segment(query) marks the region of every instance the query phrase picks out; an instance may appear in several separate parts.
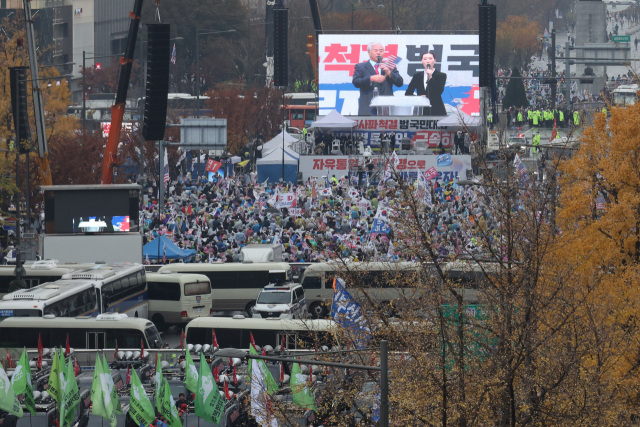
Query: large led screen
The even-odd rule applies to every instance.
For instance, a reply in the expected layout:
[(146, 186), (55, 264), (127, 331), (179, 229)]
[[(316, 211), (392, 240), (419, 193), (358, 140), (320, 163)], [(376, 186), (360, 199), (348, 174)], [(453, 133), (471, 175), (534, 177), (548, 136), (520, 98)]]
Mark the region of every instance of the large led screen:
[[(354, 116), (387, 115), (395, 116), (400, 115), (446, 116), (460, 110), (470, 115), (477, 115), (479, 111), (479, 48), (478, 35), (429, 35), (397, 34), (387, 35), (365, 34), (330, 34), (319, 36), (319, 114), (324, 115), (335, 109), (343, 115)], [(412, 108), (425, 103), (415, 98), (422, 97), (429, 100), (428, 107)], [(377, 105), (393, 104), (390, 110), (380, 107), (372, 106), (372, 102)], [(374, 102), (376, 96), (387, 97), (393, 96), (404, 99), (383, 98)]]

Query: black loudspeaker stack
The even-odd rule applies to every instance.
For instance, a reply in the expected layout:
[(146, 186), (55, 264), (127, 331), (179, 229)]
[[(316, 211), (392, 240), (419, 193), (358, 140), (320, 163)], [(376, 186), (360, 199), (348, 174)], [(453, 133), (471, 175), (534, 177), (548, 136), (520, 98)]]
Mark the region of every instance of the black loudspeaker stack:
[(170, 34), (170, 24), (148, 24), (148, 49), (147, 60), (146, 91), (144, 115), (142, 134), (145, 140), (154, 141), (163, 140), (165, 130), (167, 110), (167, 101), (169, 86), (169, 70), (171, 57)]

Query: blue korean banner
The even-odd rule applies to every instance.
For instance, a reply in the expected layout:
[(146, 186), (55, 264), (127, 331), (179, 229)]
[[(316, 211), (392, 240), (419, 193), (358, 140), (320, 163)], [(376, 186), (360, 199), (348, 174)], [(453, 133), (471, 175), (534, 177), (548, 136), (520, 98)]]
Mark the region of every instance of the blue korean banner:
[(383, 220), (379, 219), (374, 219), (374, 221), (371, 229), (371, 233), (380, 233), (387, 234), (391, 231), (391, 227), (384, 222)]
[(365, 348), (368, 342), (372, 337), (371, 331), (367, 324), (360, 305), (351, 295), (346, 289), (344, 280), (337, 278), (335, 281), (334, 293), (331, 310), (331, 318), (339, 325), (345, 329), (352, 342), (356, 348)]
[(438, 167), (442, 167), (451, 166), (453, 163), (452, 158), (450, 154), (444, 154), (437, 157), (437, 165)]

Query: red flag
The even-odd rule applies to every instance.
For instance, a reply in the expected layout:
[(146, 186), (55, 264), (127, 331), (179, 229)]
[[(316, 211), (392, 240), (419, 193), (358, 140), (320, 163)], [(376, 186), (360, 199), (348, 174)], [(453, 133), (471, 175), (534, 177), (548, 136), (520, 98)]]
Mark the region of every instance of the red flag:
[(42, 368), (43, 347), (42, 342), (41, 335), (39, 332), (38, 347), (38, 355), (37, 368), (40, 369)]
[(141, 346), (140, 357), (142, 360), (144, 357), (144, 341), (142, 338), (141, 342)]
[(237, 385), (236, 367), (234, 364), (233, 369), (233, 381), (234, 385)]
[(286, 336), (287, 335), (283, 334), (282, 339), (282, 343), (281, 350), (285, 350), (286, 348)]
[(65, 357), (70, 355), (70, 351), (69, 335), (67, 332), (66, 344), (65, 353)]
[(552, 142), (557, 136), (557, 130), (556, 119), (554, 117), (553, 131), (552, 129), (551, 140)]
[(284, 362), (281, 362), (280, 371), (280, 383), (284, 383)]
[(256, 343), (252, 333), (250, 333), (250, 341), (253, 346), (256, 347)]
[(191, 204), (190, 204), (187, 211), (187, 215), (192, 215), (192, 208)]
[(268, 355), (267, 354), (264, 348), (262, 350), (262, 355), (264, 356)]
[(79, 372), (80, 372), (80, 368), (77, 362), (77, 360), (74, 356), (73, 360), (74, 372), (76, 377), (77, 377)]
[(183, 349), (184, 349), (184, 338), (186, 338), (184, 332), (185, 331), (181, 331), (181, 335), (180, 348)]
[(233, 366), (233, 362), (232, 358), (229, 358), (229, 367)]
[(216, 383), (219, 381), (219, 377), (218, 366), (216, 365), (213, 370), (213, 376)]
[(125, 380), (125, 384), (128, 385), (129, 385), (131, 381), (130, 366), (130, 364), (127, 368), (127, 370)]
[(213, 339), (213, 345), (215, 348), (219, 348), (215, 331), (215, 329), (212, 329)]
[(312, 365), (308, 365), (309, 367), (309, 380), (312, 384), (313, 382), (313, 367)]
[(7, 350), (7, 358), (9, 362), (10, 366), (10, 368), (15, 368), (14, 364), (11, 357), (9, 350)]
[(118, 360), (118, 347), (117, 338), (116, 341), (114, 356), (114, 360)]
[(224, 391), (226, 399), (229, 400), (231, 399), (231, 395), (230, 395), (227, 383), (225, 378), (224, 383)]

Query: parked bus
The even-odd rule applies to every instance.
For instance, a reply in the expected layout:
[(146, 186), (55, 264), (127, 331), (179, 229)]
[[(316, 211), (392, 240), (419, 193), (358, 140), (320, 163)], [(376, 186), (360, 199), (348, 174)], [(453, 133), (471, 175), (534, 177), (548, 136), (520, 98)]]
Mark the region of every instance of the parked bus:
[[(420, 264), (408, 262), (393, 263), (373, 262), (366, 263), (350, 263), (346, 265), (335, 263), (324, 263), (310, 264), (304, 271), (301, 282), (304, 289), (310, 314), (314, 317), (323, 317), (327, 315), (333, 295), (333, 280), (337, 277), (342, 277), (349, 288), (353, 287), (355, 279), (370, 291), (369, 296), (380, 301), (390, 301), (400, 297), (398, 289), (415, 282), (415, 278), (410, 277), (420, 272)], [(362, 296), (361, 292), (349, 289), (356, 298)], [(411, 288), (407, 286), (408, 293), (413, 294)]]
[(189, 274), (173, 273), (168, 270), (161, 273), (146, 273), (148, 291), (149, 309), (149, 317), (160, 330), (164, 329), (167, 324), (186, 324), (195, 318), (211, 315), (212, 309), (211, 283), (207, 276), (199, 274)]
[(77, 349), (115, 349), (117, 342), (119, 349), (140, 349), (142, 342), (146, 349), (155, 349), (162, 348), (163, 344), (161, 337), (153, 323), (145, 319), (130, 318), (121, 314), (101, 314), (94, 318), (86, 316), (60, 318), (48, 315), (40, 318), (35, 317), (7, 318), (0, 322), (0, 349), (21, 349), (25, 347), (29, 349), (37, 349), (40, 337), (44, 348), (60, 347), (64, 349), (68, 335), (70, 347)]
[[(91, 265), (85, 264), (61, 264), (54, 260), (43, 260), (29, 263), (23, 265), (26, 275), (21, 278), (25, 283), (27, 288), (33, 288), (43, 283), (52, 282), (58, 280), (64, 275), (80, 268), (87, 268)], [(0, 299), (9, 292), (12, 283), (15, 279), (15, 265), (0, 265)]]
[(58, 317), (72, 317), (81, 315), (94, 317), (102, 313), (121, 313), (133, 317), (147, 318), (148, 314), (147, 287), (144, 268), (141, 264), (122, 263), (111, 265), (97, 265), (92, 268), (73, 271), (62, 276), (61, 280), (43, 284), (30, 289), (22, 289), (5, 295), (0, 303), (0, 317), (40, 317), (46, 315), (52, 315)]
[[(411, 262), (388, 263), (384, 262), (368, 262), (366, 263), (350, 263), (346, 265), (335, 263), (322, 263), (310, 264), (304, 271), (301, 282), (304, 289), (310, 314), (314, 317), (323, 317), (327, 315), (333, 295), (333, 280), (337, 277), (344, 279), (348, 288), (355, 288), (350, 290), (354, 297), (359, 298), (363, 296), (360, 287), (365, 287), (370, 298), (383, 302), (391, 301), (403, 296), (408, 298), (421, 296), (422, 292), (415, 285), (425, 278), (421, 276), (427, 271), (428, 277), (437, 278), (436, 273), (430, 264), (424, 270), (420, 264)], [(483, 286), (482, 270), (479, 265), (461, 262), (443, 264), (442, 269), (446, 276), (461, 284), (458, 290), (462, 294), (464, 303), (477, 303)], [(486, 263), (485, 270), (496, 272), (496, 264)]]
[(247, 318), (241, 315), (230, 317), (204, 317), (193, 320), (186, 325), (186, 339), (189, 344), (212, 344), (213, 329), (215, 330), (217, 342), (221, 348), (231, 348), (248, 349), (251, 341), (251, 334), (253, 334), (256, 344), (261, 346), (270, 345), (274, 348), (282, 344), (284, 336), (286, 348), (297, 349), (301, 342), (312, 344), (316, 334), (326, 334), (320, 338), (323, 344), (331, 344), (329, 334), (335, 326), (333, 321), (321, 319), (313, 320), (289, 319), (271, 318), (267, 319)]
[(270, 283), (284, 283), (292, 280), (292, 272), (289, 263), (269, 263), (226, 263), (220, 264), (198, 263), (175, 263), (161, 267), (158, 272), (168, 271), (182, 273), (203, 274), (209, 278), (213, 294), (212, 311), (223, 311), (244, 310), (250, 315), (260, 290)]

